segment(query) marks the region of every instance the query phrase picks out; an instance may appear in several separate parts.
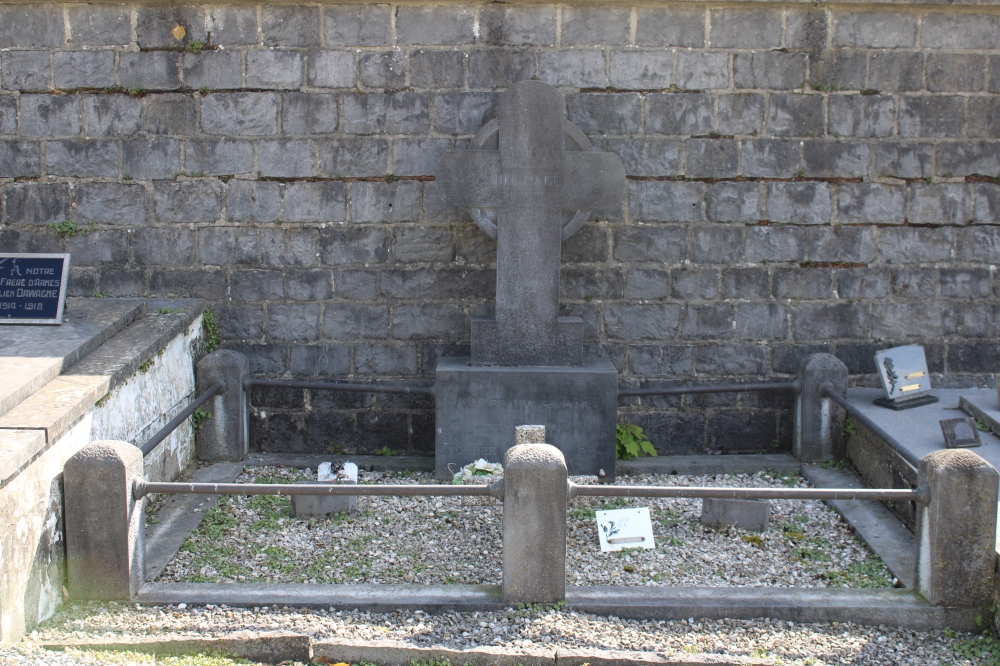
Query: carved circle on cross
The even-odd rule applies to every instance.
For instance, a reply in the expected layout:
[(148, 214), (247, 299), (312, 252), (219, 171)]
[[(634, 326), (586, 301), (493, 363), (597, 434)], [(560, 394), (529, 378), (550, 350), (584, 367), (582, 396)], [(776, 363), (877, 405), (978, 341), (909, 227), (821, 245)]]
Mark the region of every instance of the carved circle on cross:
[[(495, 117), (482, 127), (471, 141), (469, 148), (476, 150), (499, 150), (499, 122)], [(565, 141), (563, 150), (594, 151), (592, 145), (582, 131), (567, 119), (564, 123)], [(586, 210), (564, 211), (560, 237), (564, 241), (576, 233), (590, 217), (592, 211)], [(497, 213), (495, 209), (477, 208), (470, 208), (469, 212), (475, 222), (490, 238), (497, 239)]]

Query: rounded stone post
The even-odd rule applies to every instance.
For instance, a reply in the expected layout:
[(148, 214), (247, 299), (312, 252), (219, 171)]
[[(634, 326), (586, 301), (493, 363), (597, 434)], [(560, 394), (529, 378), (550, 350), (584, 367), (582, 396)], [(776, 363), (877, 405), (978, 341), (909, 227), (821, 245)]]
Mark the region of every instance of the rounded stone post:
[(63, 480), (68, 590), (72, 598), (83, 600), (130, 600), (143, 584), (145, 570), (143, 501), (133, 499), (132, 490), (133, 481), (143, 479), (143, 457), (140, 449), (126, 442), (106, 440), (93, 442), (71, 457), (64, 466)]
[(842, 409), (830, 399), (820, 394), (820, 386), (828, 381), (840, 394), (846, 394), (848, 379), (848, 371), (844, 363), (830, 354), (821, 353), (809, 355), (802, 363), (798, 375), (802, 387), (796, 399), (793, 453), (801, 462), (817, 462), (840, 459), (844, 456), (843, 445), (839, 432), (843, 425), (845, 415)]
[(245, 380), (250, 379), (249, 362), (245, 355), (231, 350), (218, 350), (203, 358), (196, 366), (196, 389), (199, 394), (216, 384), (222, 384), (224, 388), (205, 403), (203, 408), (212, 415), (201, 421), (200, 428), (196, 433), (197, 458), (207, 461), (242, 461), (248, 452), (249, 409)]
[(567, 468), (562, 451), (548, 444), (521, 444), (510, 448), (505, 455), (504, 470), (503, 543), (503, 575), (502, 598), (504, 604), (529, 603), (555, 603), (565, 599), (566, 522), (567, 498)]
[(996, 469), (975, 453), (967, 449), (944, 449), (924, 456), (919, 463), (918, 484), (929, 491), (929, 502), (918, 510), (916, 529), (917, 543), (916, 588), (932, 605), (976, 609), (984, 609), (992, 603), (996, 554), (996, 537), (999, 475)]

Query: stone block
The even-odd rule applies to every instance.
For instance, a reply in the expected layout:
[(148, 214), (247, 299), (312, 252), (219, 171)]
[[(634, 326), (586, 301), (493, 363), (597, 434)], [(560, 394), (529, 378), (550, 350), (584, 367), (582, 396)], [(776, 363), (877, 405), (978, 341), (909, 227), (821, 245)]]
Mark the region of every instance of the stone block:
[(222, 197), (222, 184), (216, 181), (198, 181), (175, 182), (161, 181), (154, 182), (153, 191), (153, 208), (157, 219), (162, 222), (187, 224), (214, 221), (220, 218)]
[(416, 181), (398, 181), (393, 183), (369, 182), (356, 182), (351, 184), (351, 208), (353, 221), (357, 223), (386, 222), (411, 222), (419, 219), (420, 209), (420, 184)]
[(388, 257), (389, 234), (386, 229), (378, 228), (342, 228), (322, 230), (319, 237), (322, 263), (336, 265), (374, 263), (384, 263)]
[(827, 17), (825, 11), (818, 9), (810, 10), (789, 10), (786, 16), (785, 46), (789, 48), (799, 48), (817, 50), (826, 48), (828, 35), (827, 26)]
[(582, 50), (554, 51), (542, 52), (539, 57), (538, 77), (543, 82), (555, 86), (560, 86), (580, 88), (601, 87), (607, 87), (607, 79), (605, 73), (605, 61), (603, 52), (598, 50)]
[(806, 229), (806, 242), (808, 259), (812, 261), (827, 262), (867, 263), (874, 260), (876, 252), (871, 227), (833, 227), (819, 226)]
[(69, 189), (66, 184), (48, 183), (12, 183), (4, 189), (3, 221), (8, 224), (42, 226), (63, 221), (70, 218), (71, 210)]
[(342, 129), (347, 134), (416, 134), (426, 132), (430, 124), (427, 95), (419, 93), (395, 93), (391, 94), (347, 94), (343, 96)]
[(487, 44), (493, 46), (551, 46), (555, 45), (556, 25), (556, 8), (552, 6), (485, 6), (480, 11), (480, 39)]
[(14, 141), (0, 141), (0, 177), (13, 178), (39, 175), (41, 167), (40, 162), (40, 145), (36, 142)]
[(627, 175), (634, 176), (661, 176), (677, 174), (681, 172), (681, 159), (680, 154), (681, 142), (676, 140), (663, 140), (645, 141), (633, 139), (606, 139), (604, 143), (604, 150), (616, 154), (621, 159)]
[(754, 182), (721, 182), (708, 185), (705, 199), (706, 215), (707, 219), (714, 222), (752, 223), (760, 219), (759, 208), (760, 186)]
[(128, 6), (123, 4), (72, 6), (68, 8), (68, 18), (74, 46), (127, 45), (131, 39), (131, 18)]
[(82, 97), (83, 111), (83, 132), (89, 136), (127, 136), (139, 132), (142, 127), (141, 117), (142, 107), (141, 100), (122, 94), (110, 94), (108, 95), (86, 95)]
[(989, 296), (991, 290), (989, 270), (985, 269), (944, 268), (940, 269), (940, 293), (943, 298), (968, 298), (981, 299)]
[(861, 137), (871, 138), (891, 136), (893, 131), (895, 104), (893, 98), (888, 95), (837, 95), (829, 97), (828, 118), (829, 132), (836, 136)]
[(911, 185), (909, 193), (909, 208), (908, 219), (911, 224), (959, 225), (967, 224), (971, 216), (968, 207), (966, 186), (959, 184), (935, 184), (931, 185)]
[(503, 584), (502, 599), (505, 604), (534, 603), (556, 603), (565, 599), (566, 526), (564, 516), (567, 504), (567, 466), (562, 452), (549, 444), (524, 444), (513, 447), (504, 458)]
[(888, 141), (881, 141), (876, 147), (875, 169), (874, 173), (881, 177), (889, 176), (899, 178), (928, 178), (934, 173), (933, 150), (931, 144)]
[(355, 349), (355, 372), (362, 375), (410, 376), (417, 373), (417, 352), (415, 346), (357, 345)]
[(836, 270), (837, 292), (840, 298), (883, 299), (889, 296), (891, 281), (891, 275), (889, 271), (869, 268), (857, 268)]
[(782, 18), (780, 10), (753, 9), (713, 9), (710, 16), (710, 34), (709, 47), (724, 49), (768, 49), (782, 47)]
[(49, 92), (51, 76), (50, 54), (45, 51), (16, 51), (0, 53), (0, 76), (5, 90)]
[(182, 73), (185, 87), (198, 90), (207, 89), (211, 91), (230, 89), (237, 89), (243, 87), (242, 56), (238, 51), (204, 51), (198, 54), (190, 53), (184, 53), (181, 60)]
[(840, 433), (845, 417), (845, 411), (824, 394), (820, 387), (829, 384), (830, 389), (842, 396), (846, 396), (849, 374), (844, 362), (829, 354), (812, 354), (803, 360), (796, 377), (803, 385), (796, 397), (793, 454), (804, 463), (841, 460), (844, 455), (844, 442)]
[(869, 55), (869, 75), (868, 84), (869, 88), (885, 92), (903, 92), (923, 89), (924, 53), (902, 52), (898, 53), (882, 51)]
[(383, 52), (366, 52), (359, 55), (359, 70), (358, 79), (361, 85), (372, 88), (402, 88), (405, 84), (405, 55), (401, 50)]
[(181, 267), (193, 264), (195, 257), (195, 233), (188, 229), (154, 228), (141, 228), (133, 231), (132, 240), (132, 247), (136, 264), (140, 266), (149, 266), (160, 265)]
[(495, 105), (499, 95), (495, 93), (446, 93), (434, 95), (435, 116), (435, 129), (439, 132), (447, 134), (461, 134), (468, 135), (475, 134), (488, 119), (486, 115), (495, 110)]
[(258, 264), (258, 251), (257, 229), (248, 229), (241, 227), (207, 227), (198, 230), (198, 263), (216, 266)]
[[(695, 360), (697, 372), (707, 375), (760, 375), (766, 372), (768, 364), (768, 348), (763, 345), (737, 344), (711, 344), (695, 347)], [(747, 428), (747, 412), (739, 415), (740, 428)], [(773, 435), (765, 441), (769, 443), (773, 439)], [(762, 447), (757, 445), (758, 450)]]
[(338, 297), (352, 300), (367, 301), (373, 300), (378, 292), (378, 277), (377, 272), (365, 269), (361, 270), (350, 269), (336, 272), (333, 277)]
[(302, 83), (302, 54), (292, 51), (269, 51), (248, 51), (247, 56), (247, 86), (254, 88), (298, 89)]
[(681, 261), (687, 255), (686, 229), (678, 226), (656, 227), (625, 227), (616, 229), (614, 235), (614, 259), (624, 262), (643, 262), (647, 261), (673, 263)]
[(270, 270), (233, 270), (230, 275), (231, 290), (232, 298), (237, 302), (257, 302), (275, 300), (281, 300), (284, 295), (284, 276), (280, 271)]
[(115, 85), (114, 63), (114, 53), (110, 51), (70, 51), (53, 53), (53, 73), (55, 87), (63, 89), (84, 88), (98, 88), (111, 87)]
[(245, 355), (232, 350), (216, 350), (196, 364), (196, 389), (199, 395), (218, 383), (223, 389), (210, 398), (202, 407), (212, 415), (202, 420), (201, 426), (196, 432), (196, 443), (198, 459), (205, 461), (240, 461), (244, 459), (248, 450), (249, 416), (245, 382), (250, 378), (249, 361)]
[(686, 305), (683, 324), (681, 330), (681, 337), (686, 340), (696, 340), (727, 339), (733, 337), (733, 308), (728, 305)]
[(818, 340), (827, 340), (833, 338), (868, 338), (869, 320), (867, 305), (859, 304), (804, 304), (794, 307), (792, 314), (792, 330), (794, 338), (799, 341)]
[(697, 93), (671, 93), (648, 95), (646, 99), (646, 131), (672, 135), (701, 135), (710, 133), (714, 128), (714, 101), (710, 95)]
[(195, 101), (192, 97), (182, 94), (149, 95), (143, 100), (146, 109), (144, 126), (147, 132), (153, 134), (182, 135), (189, 136), (196, 133), (196, 116)]
[(1000, 30), (1000, 22), (996, 16), (983, 14), (929, 13), (923, 16), (921, 35), (921, 44), (923, 48), (938, 49), (991, 49), (996, 47)]
[(137, 52), (123, 52), (119, 55), (118, 72), (119, 84), (124, 88), (131, 90), (170, 90), (180, 87), (179, 68), (179, 54), (165, 51)]
[(799, 94), (772, 94), (770, 98), (768, 125), (768, 133), (774, 136), (820, 136), (824, 133), (823, 120), (823, 99), (821, 95)]
[(604, 312), (604, 324), (606, 335), (610, 338), (637, 340), (647, 339), (658, 340), (671, 337), (680, 328), (681, 306), (677, 304), (606, 304)]
[(630, 134), (638, 132), (641, 127), (640, 95), (636, 93), (619, 93), (617, 94), (578, 94), (569, 96), (566, 100), (567, 118), (586, 134)]
[(899, 136), (908, 138), (915, 137), (934, 138), (957, 137), (961, 135), (964, 124), (963, 98), (956, 96), (902, 96), (899, 105)]
[(78, 223), (87, 224), (92, 223), (118, 225), (142, 225), (147, 220), (147, 198), (145, 186), (113, 183), (83, 183), (76, 187), (76, 219)]
[(806, 141), (803, 146), (803, 171), (807, 177), (840, 178), (863, 178), (871, 173), (871, 145), (866, 143), (843, 141), (832, 142), (826, 141)]
[(833, 17), (833, 33), (832, 42), (834, 47), (889, 48), (905, 48), (915, 46), (918, 28), (918, 16), (914, 14), (906, 14), (899, 12), (873, 12), (834, 12)]
[(395, 21), (397, 40), (399, 44), (435, 45), (440, 44), (469, 44), (475, 41), (474, 28), (475, 8), (468, 6), (402, 6), (397, 8)]
[(982, 142), (968, 143), (955, 143), (942, 145), (938, 150), (937, 173), (946, 177), (977, 175), (992, 177), (1000, 176), (1000, 148), (997, 144)]
[(402, 227), (395, 230), (393, 237), (393, 256), (400, 262), (436, 262), (449, 263), (453, 261), (455, 250), (455, 240), (451, 229), (439, 227)]
[(701, 264), (730, 264), (739, 262), (743, 254), (742, 229), (726, 227), (698, 227), (693, 230), (691, 237), (690, 258), (691, 262)]
[(722, 89), (729, 87), (729, 78), (728, 55), (724, 53), (681, 51), (677, 57), (677, 63), (676, 86), (682, 90), (699, 90)]
[(607, 44), (611, 45), (626, 44), (629, 39), (631, 10), (627, 7), (608, 7), (577, 5), (568, 5), (563, 8), (561, 20), (561, 45), (566, 46), (595, 45)]
[[(658, 269), (651, 269), (635, 268), (628, 271), (627, 279), (625, 283), (624, 297), (628, 299), (661, 299), (670, 295), (670, 276), (669, 271)], [(675, 276), (674, 283), (676, 289), (678, 280)]]
[(310, 177), (314, 175), (314, 155), (312, 142), (300, 139), (261, 140), (258, 144), (258, 169), (261, 176), (272, 177)]
[(1000, 187), (992, 184), (980, 183), (973, 186), (973, 219), (976, 223), (985, 224), (994, 224), (1000, 217)]
[(281, 184), (271, 181), (257, 181), (235, 180), (230, 182), (226, 196), (227, 218), (231, 220), (269, 222), (277, 220), (281, 211)]
[(780, 90), (791, 90), (801, 88), (805, 85), (806, 63), (806, 54), (774, 51), (762, 52), (741, 53), (734, 55), (733, 67), (735, 88), (746, 88)]
[(41, 4), (39, 5), (8, 5), (0, 8), (0, 48), (25, 47), (60, 47), (64, 45), (64, 31), (63, 10), (62, 6), (51, 4)]
[(763, 131), (764, 101), (763, 95), (748, 93), (718, 95), (717, 99), (718, 109), (718, 130), (721, 135), (755, 135)]
[(917, 483), (930, 493), (929, 503), (918, 506), (916, 531), (917, 537), (916, 590), (934, 606), (961, 607), (979, 610), (989, 605), (993, 599), (998, 473), (989, 463), (968, 449), (952, 449), (932, 452), (920, 460)]
[(122, 173), (133, 179), (141, 180), (166, 179), (174, 177), (180, 170), (180, 142), (175, 139), (154, 137), (156, 138), (136, 139), (122, 142)]
[[(297, 517), (303, 517), (322, 516), (343, 513), (353, 516), (358, 513), (358, 495), (293, 495), (292, 500), (292, 514)], [(335, 473), (331, 472), (331, 462), (319, 463), (317, 483), (325, 483), (349, 485), (357, 485), (358, 468), (356, 464), (348, 462), (344, 464), (343, 469)]]
[(868, 57), (865, 51), (849, 51), (820, 49), (809, 52), (810, 86), (816, 88), (824, 85), (831, 90), (861, 90), (866, 89), (866, 79), (868, 67)]
[(284, 305), (269, 305), (267, 335), (271, 341), (283, 342), (312, 341), (318, 339), (319, 306), (315, 304), (284, 304)]
[(326, 44), (334, 46), (385, 46), (390, 44), (391, 36), (391, 7), (387, 4), (343, 4), (323, 7), (324, 17), (324, 36)]
[(366, 305), (347, 303), (327, 304), (324, 311), (323, 328), (323, 337), (332, 340), (353, 340), (375, 338), (387, 338), (389, 326), (389, 312), (387, 306), (379, 305)]
[(736, 176), (738, 171), (738, 147), (736, 141), (729, 139), (687, 139), (685, 143), (686, 164), (685, 173), (688, 178), (732, 178)]
[(637, 20), (636, 43), (645, 46), (686, 47), (700, 48), (705, 45), (705, 10), (674, 6), (667, 7), (637, 7)]
[(192, 42), (207, 42), (207, 17), (204, 8), (193, 6), (147, 6), (139, 8), (137, 13), (136, 36), (138, 45), (143, 48), (158, 48), (183, 47)]
[(246, 93), (227, 93), (206, 95), (201, 100), (201, 119), (202, 129), (205, 133), (229, 136), (264, 136), (277, 134), (278, 96), (274, 93), (264, 93), (248, 92)]
[(389, 143), (383, 139), (345, 139), (318, 143), (319, 153), (319, 171), (322, 176), (347, 177), (381, 176), (388, 173)]
[(263, 45), (270, 47), (314, 47), (320, 44), (320, 20), (318, 7), (298, 5), (281, 6), (277, 5), (265, 6), (261, 9), (261, 31), (263, 35)]
[(703, 220), (703, 209), (705, 185), (699, 182), (669, 181), (630, 181), (629, 186), (629, 198), (630, 216), (635, 220), (671, 222), (697, 222)]
[(393, 163), (392, 172), (398, 176), (421, 176), (434, 175), (444, 153), (452, 147), (451, 139), (398, 139), (393, 142)]
[(45, 174), (59, 176), (93, 177), (118, 178), (119, 148), (117, 142), (107, 141), (49, 141), (46, 145), (46, 153), (44, 165)]
[(466, 320), (464, 308), (460, 305), (448, 303), (432, 303), (419, 305), (396, 305), (393, 310), (393, 322), (391, 326), (391, 337), (403, 340), (419, 340), (430, 339), (459, 340), (465, 338), (466, 328)]
[(16, 134), (17, 128), (17, 100), (11, 96), (2, 96), (0, 99), (0, 135), (12, 135)]
[(260, 39), (258, 35), (257, 14), (255, 6), (221, 5), (210, 7), (210, 30), (213, 44), (225, 46), (236, 45), (252, 45), (260, 43)]
[(342, 222), (346, 216), (346, 185), (341, 182), (295, 182), (287, 185), (284, 194), (284, 208), (283, 219), (292, 222)]
[(775, 298), (782, 299), (807, 300), (825, 300), (831, 298), (833, 290), (833, 274), (830, 269), (822, 268), (797, 269), (792, 268), (780, 268), (773, 271), (773, 293)]
[(308, 57), (306, 76), (308, 84), (315, 87), (334, 88), (352, 88), (355, 84), (357, 74), (354, 54), (349, 51), (310, 51)]
[(906, 197), (905, 188), (901, 186), (891, 186), (869, 183), (845, 183), (840, 185), (837, 204), (838, 220), (841, 224), (903, 224), (906, 217)]
[(723, 499), (718, 498), (704, 498), (702, 502), (701, 523), (709, 527), (732, 526), (743, 530), (759, 532), (766, 531), (768, 524), (770, 505), (768, 500)]
[[(489, 49), (472, 51), (468, 56), (470, 69), (469, 84), (470, 88), (488, 88), (500, 85), (510, 85), (519, 80), (530, 79), (534, 72), (534, 54)], [(429, 51), (420, 50), (410, 53), (410, 83), (412, 87), (441, 89), (462, 87), (465, 77), (463, 68), (464, 54), (459, 51)]]
[(984, 89), (985, 56), (970, 54), (931, 54), (926, 57), (925, 72), (925, 80), (928, 91), (935, 92), (978, 92)]
[(194, 140), (185, 142), (185, 162), (187, 169), (190, 173), (203, 173), (208, 176), (241, 174), (250, 173), (253, 169), (253, 146), (251, 142), (242, 140), (224, 139), (220, 140)]
[(796, 141), (773, 139), (755, 139), (743, 141), (741, 167), (742, 175), (749, 177), (776, 178), (792, 178), (799, 172), (801, 143)]
[(143, 501), (134, 499), (132, 492), (133, 482), (143, 480), (143, 458), (140, 449), (126, 442), (104, 440), (90, 443), (66, 462), (63, 471), (63, 489), (66, 553), (67, 588), (73, 600), (130, 601), (138, 591), (145, 579), (145, 557)]
[(735, 322), (735, 337), (742, 340), (781, 340), (788, 337), (788, 314), (785, 305), (770, 303), (757, 303), (755, 304), (742, 304), (738, 306)]
[(988, 97), (976, 97), (970, 98), (967, 107), (967, 136), (977, 138), (995, 138), (1000, 137), (1000, 101), (993, 96)]
[(75, 97), (69, 96), (39, 95), (22, 95), (20, 99), (20, 131), (22, 136), (54, 137), (59, 136), (70, 136), (79, 134), (81, 126), (79, 104)]
[(746, 261), (751, 262), (786, 262), (801, 261), (805, 258), (804, 241), (802, 230), (794, 227), (758, 226), (746, 228)]

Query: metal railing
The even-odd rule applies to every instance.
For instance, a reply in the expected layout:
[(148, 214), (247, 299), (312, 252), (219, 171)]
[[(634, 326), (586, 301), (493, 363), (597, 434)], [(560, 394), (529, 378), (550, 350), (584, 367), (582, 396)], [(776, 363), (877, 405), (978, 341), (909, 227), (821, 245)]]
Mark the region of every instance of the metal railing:
[(918, 470), (920, 458), (914, 453), (908, 450), (898, 441), (866, 415), (856, 406), (849, 402), (846, 397), (839, 394), (831, 383), (825, 382), (818, 387), (820, 395), (830, 398), (846, 411), (851, 417), (862, 424), (880, 438), (910, 466), (914, 471)]
[(632, 497), (687, 498), (749, 499), (840, 500), (911, 501), (926, 503), (929, 499), (928, 489), (853, 489), (803, 488), (741, 488), (719, 487), (651, 486), (580, 485), (569, 482), (569, 498), (588, 496), (593, 497)]
[(247, 391), (252, 387), (267, 387), (333, 391), (404, 394), (434, 395), (434, 386), (409, 386), (366, 384), (310, 381), (263, 379), (249, 378), (244, 385)]
[(328, 496), (492, 496), (502, 500), (503, 494), (502, 480), (489, 485), (395, 485), (315, 484), (278, 484), (153, 482), (138, 480), (133, 483), (133, 497), (138, 500), (149, 494), (264, 495), (287, 496), (297, 495)]
[(635, 389), (619, 388), (618, 397), (665, 395), (708, 394), (734, 392), (790, 391), (798, 394), (801, 390), (801, 383), (798, 379), (793, 381), (749, 383), (743, 384), (725, 384), (698, 386), (678, 386), (654, 388), (639, 388)]
[(209, 399), (224, 389), (223, 384), (215, 384), (202, 393), (184, 409), (151, 438), (144, 443), (140, 448), (144, 457), (150, 453), (158, 444), (168, 436), (182, 423), (188, 418), (203, 404)]

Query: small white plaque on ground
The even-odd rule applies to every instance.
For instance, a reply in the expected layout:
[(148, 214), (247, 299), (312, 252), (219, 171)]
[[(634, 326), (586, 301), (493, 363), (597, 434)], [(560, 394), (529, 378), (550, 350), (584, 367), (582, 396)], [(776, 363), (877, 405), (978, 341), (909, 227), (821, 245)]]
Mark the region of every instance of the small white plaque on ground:
[(601, 549), (602, 552), (618, 551), (624, 548), (640, 548), (651, 549), (655, 547), (653, 533), (649, 511), (648, 507), (621, 509), (595, 512)]

